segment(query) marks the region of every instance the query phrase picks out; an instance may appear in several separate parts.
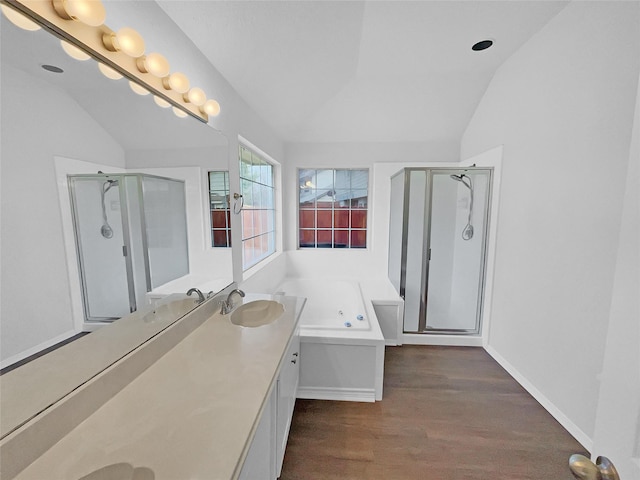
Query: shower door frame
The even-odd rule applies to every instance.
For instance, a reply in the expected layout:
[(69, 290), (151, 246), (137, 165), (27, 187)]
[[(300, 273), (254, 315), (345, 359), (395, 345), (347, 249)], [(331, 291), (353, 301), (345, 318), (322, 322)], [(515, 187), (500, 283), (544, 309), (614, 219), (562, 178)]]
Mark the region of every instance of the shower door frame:
[[(482, 327), (482, 317), (486, 280), (488, 240), (490, 227), (490, 212), (492, 201), (494, 167), (407, 167), (397, 174), (404, 174), (404, 197), (401, 265), (400, 282), (400, 295), (404, 300), (406, 289), (406, 269), (408, 238), (410, 186), (410, 175), (412, 171), (426, 172), (426, 180), (424, 206), (425, 217), (423, 229), (423, 242), (421, 276), (420, 305), (417, 331), (409, 331), (405, 330), (403, 321), (403, 334), (432, 335), (436, 334), (457, 335), (480, 335)], [(483, 223), (483, 231), (481, 251), (481, 264), (478, 281), (478, 290), (476, 302), (476, 320), (474, 329), (452, 329), (433, 328), (427, 329), (427, 312), (429, 284), (429, 271), (431, 256), (431, 231), (433, 184), (433, 174), (461, 174), (476, 171), (487, 172), (488, 176), (487, 196), (484, 202)]]
[[(131, 233), (128, 208), (129, 205), (127, 195), (125, 177), (136, 177), (136, 187), (139, 201), (138, 205), (141, 233), (142, 257), (145, 273), (144, 278), (145, 288), (147, 292), (151, 291), (152, 285), (147, 228), (144, 205), (144, 191), (143, 178), (151, 178), (165, 180), (185, 184), (183, 180), (143, 173), (124, 173), (104, 174), (67, 174), (67, 180), (68, 184), (77, 261), (80, 283), (84, 321), (88, 323), (111, 322), (120, 317), (96, 317), (90, 315), (86, 276), (82, 259), (82, 242), (80, 238), (77, 224), (78, 220), (75, 196), (74, 179), (93, 179), (98, 180), (119, 179), (118, 189), (122, 227), (123, 243), (122, 250), (125, 262), (130, 313), (136, 311), (138, 307), (136, 297), (136, 290), (131, 240)], [(187, 266), (189, 256), (187, 251)], [(186, 184), (184, 192), (186, 197)]]
[[(83, 248), (78, 225), (78, 213), (76, 205), (75, 179), (99, 180), (118, 179), (118, 192), (123, 240), (122, 251), (125, 258), (125, 268), (127, 279), (127, 287), (130, 313), (137, 309), (137, 304), (135, 296), (133, 269), (131, 254), (129, 219), (127, 208), (127, 202), (126, 189), (124, 185), (124, 177), (137, 175), (115, 174), (71, 174), (67, 175), (75, 243), (76, 247), (76, 258), (80, 280), (84, 322), (92, 323), (103, 322), (112, 322), (120, 317), (95, 317), (90, 314), (86, 274), (83, 263)], [(149, 260), (145, 257), (145, 266)], [(146, 238), (142, 241), (146, 244)], [(140, 208), (142, 213), (142, 202)], [(143, 232), (143, 237), (147, 236)]]

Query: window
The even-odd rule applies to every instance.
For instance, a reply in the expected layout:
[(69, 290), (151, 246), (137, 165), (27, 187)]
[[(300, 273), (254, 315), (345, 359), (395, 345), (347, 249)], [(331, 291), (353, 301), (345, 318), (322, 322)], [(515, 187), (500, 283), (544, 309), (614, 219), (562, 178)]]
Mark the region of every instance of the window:
[(368, 194), (368, 170), (338, 169), (299, 169), (299, 248), (366, 248)]
[(262, 157), (242, 144), (240, 150), (240, 187), (243, 201), (242, 216), (242, 235), (243, 269), (246, 270), (275, 252), (275, 202), (274, 167)]
[(211, 171), (209, 174), (209, 188), (210, 204), (211, 226), (211, 243), (213, 247), (231, 247), (231, 230), (229, 200), (229, 177), (227, 171)]

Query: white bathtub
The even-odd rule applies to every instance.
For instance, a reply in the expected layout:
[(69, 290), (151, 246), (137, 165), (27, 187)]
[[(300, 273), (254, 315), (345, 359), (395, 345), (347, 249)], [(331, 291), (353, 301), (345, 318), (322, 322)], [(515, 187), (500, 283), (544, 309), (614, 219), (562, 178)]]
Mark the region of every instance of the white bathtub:
[(372, 330), (358, 283), (349, 281), (337, 280), (294, 279), (289, 278), (277, 289), (289, 295), (307, 298), (301, 322), (301, 328), (308, 330), (333, 330), (342, 331), (348, 329), (362, 331)]
[(385, 341), (370, 301), (364, 298), (359, 284), (354, 280), (286, 278), (276, 291), (288, 295), (307, 298), (300, 320), (301, 347), (299, 398), (330, 400), (373, 401), (382, 399), (382, 391)]

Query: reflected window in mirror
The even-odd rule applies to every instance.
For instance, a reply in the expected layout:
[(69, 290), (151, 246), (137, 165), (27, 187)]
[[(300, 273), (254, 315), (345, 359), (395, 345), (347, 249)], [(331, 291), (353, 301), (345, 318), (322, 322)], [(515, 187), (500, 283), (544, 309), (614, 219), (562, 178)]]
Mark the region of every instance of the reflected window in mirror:
[(229, 199), (229, 175), (227, 171), (209, 171), (209, 178), (210, 215), (211, 225), (211, 243), (212, 247), (231, 247), (231, 229)]
[(274, 166), (262, 156), (241, 144), (240, 149), (240, 186), (243, 202), (241, 219), (242, 223), (242, 236), (243, 270), (249, 269), (275, 252), (275, 199)]

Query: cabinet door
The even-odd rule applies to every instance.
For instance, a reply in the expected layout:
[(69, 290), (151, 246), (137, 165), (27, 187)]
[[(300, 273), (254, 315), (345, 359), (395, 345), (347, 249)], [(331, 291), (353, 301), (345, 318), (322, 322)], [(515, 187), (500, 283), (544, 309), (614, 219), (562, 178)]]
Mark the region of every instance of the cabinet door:
[(268, 402), (263, 412), (243, 466), (238, 480), (274, 480), (276, 471), (276, 446), (274, 441), (276, 412), (276, 390), (274, 389), (270, 395)]
[(277, 453), (277, 475), (280, 476), (287, 441), (297, 394), (299, 375), (300, 355), (300, 340), (299, 335), (296, 331), (285, 357), (284, 362), (277, 383), (277, 410), (276, 431)]

